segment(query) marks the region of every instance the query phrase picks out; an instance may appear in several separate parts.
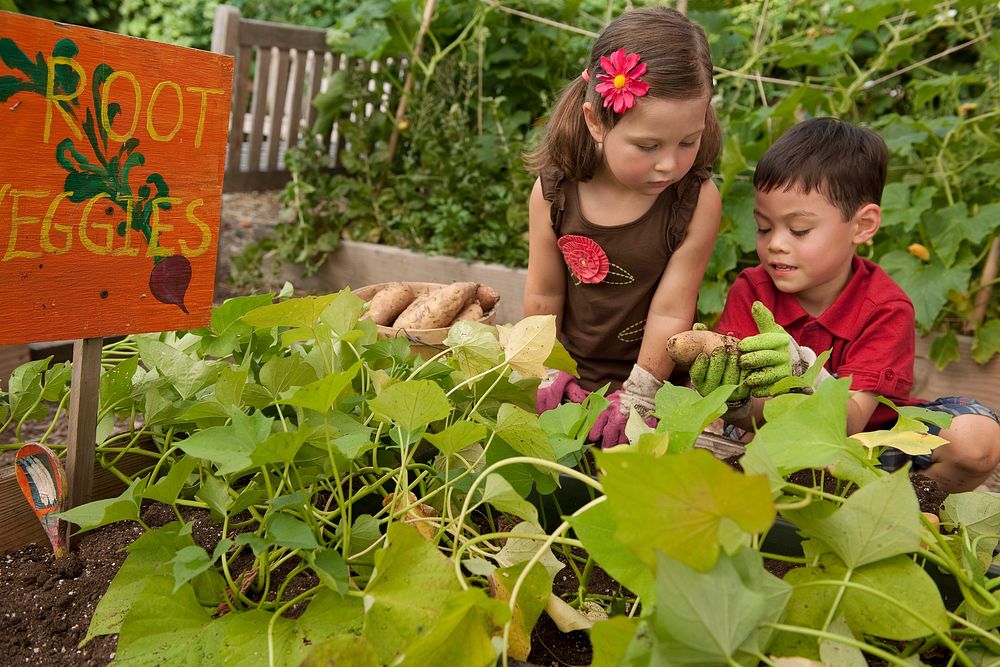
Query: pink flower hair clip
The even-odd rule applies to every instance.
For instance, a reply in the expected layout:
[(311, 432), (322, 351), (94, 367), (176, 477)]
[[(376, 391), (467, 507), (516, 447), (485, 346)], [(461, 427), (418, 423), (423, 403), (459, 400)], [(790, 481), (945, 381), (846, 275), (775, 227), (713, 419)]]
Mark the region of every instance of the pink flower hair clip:
[(647, 66), (640, 62), (640, 56), (636, 53), (626, 54), (625, 49), (619, 49), (611, 54), (610, 58), (601, 56), (600, 66), (604, 73), (598, 74), (599, 84), (594, 88), (604, 99), (603, 107), (612, 107), (615, 113), (623, 113), (634, 106), (637, 97), (645, 96), (649, 89), (649, 85), (639, 80), (647, 71)]

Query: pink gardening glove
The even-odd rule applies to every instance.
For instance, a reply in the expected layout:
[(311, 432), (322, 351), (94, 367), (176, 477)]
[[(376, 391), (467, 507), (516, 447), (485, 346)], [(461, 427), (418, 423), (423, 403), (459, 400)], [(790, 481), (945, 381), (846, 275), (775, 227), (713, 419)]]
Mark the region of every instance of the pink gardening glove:
[(536, 394), (536, 412), (539, 414), (557, 407), (564, 402), (568, 401), (576, 403), (582, 403), (589, 396), (589, 392), (580, 387), (575, 377), (564, 371), (550, 371), (549, 377), (540, 384)]
[(609, 405), (598, 417), (588, 436), (589, 442), (600, 443), (601, 448), (607, 448), (628, 442), (625, 430), (631, 406), (635, 408), (648, 426), (655, 427), (659, 420), (650, 414), (655, 408), (655, 395), (662, 383), (646, 370), (635, 364), (630, 375), (621, 388), (608, 396)]

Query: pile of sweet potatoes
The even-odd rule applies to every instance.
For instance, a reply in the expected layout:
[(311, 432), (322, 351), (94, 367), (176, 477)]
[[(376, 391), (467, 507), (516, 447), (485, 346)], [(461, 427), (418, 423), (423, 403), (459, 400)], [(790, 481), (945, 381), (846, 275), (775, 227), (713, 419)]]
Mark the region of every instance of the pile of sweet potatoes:
[(385, 285), (370, 298), (368, 309), (363, 316), (370, 318), (382, 326), (411, 330), (434, 329), (448, 327), (459, 320), (478, 320), (493, 309), (499, 299), (499, 295), (492, 287), (471, 282), (457, 282), (432, 288), (428, 290), (405, 282), (393, 282)]

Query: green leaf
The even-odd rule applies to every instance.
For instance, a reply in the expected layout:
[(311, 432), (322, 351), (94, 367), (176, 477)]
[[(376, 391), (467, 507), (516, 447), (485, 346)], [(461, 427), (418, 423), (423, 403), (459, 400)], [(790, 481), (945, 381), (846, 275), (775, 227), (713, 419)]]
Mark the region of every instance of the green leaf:
[(315, 549), (320, 547), (311, 528), (303, 520), (283, 512), (274, 515), (267, 525), (265, 536), (274, 543), (292, 549)]
[(764, 410), (767, 423), (759, 429), (751, 443), (747, 445), (745, 457), (753, 458), (758, 449), (766, 450), (766, 457), (783, 476), (804, 468), (822, 468), (831, 463), (852, 447), (860, 453), (859, 445), (846, 437), (845, 427), (849, 387), (849, 378), (823, 382), (810, 397), (799, 394), (782, 395), (769, 400)]
[(997, 218), (1000, 214), (1000, 204), (993, 204), (982, 207), (977, 215), (970, 216), (966, 203), (960, 202), (951, 206), (935, 210), (934, 214), (927, 217), (926, 226), (932, 242), (932, 249), (945, 267), (952, 267), (963, 241), (977, 246), (995, 229)]
[(434, 621), (426, 634), (420, 634), (405, 650), (405, 656), (399, 667), (454, 667), (459, 664), (471, 667), (492, 667), (496, 660), (496, 650), (491, 638), (500, 631), (500, 627), (510, 616), (508, 607), (501, 602), (490, 598), (484, 591), (477, 587), (453, 593), (448, 597), (440, 614)]
[(300, 386), (283, 394), (279, 403), (302, 407), (324, 413), (330, 410), (334, 405), (343, 391), (348, 387), (361, 368), (361, 362), (357, 362), (345, 371), (333, 373), (309, 384)]
[(453, 407), (441, 386), (429, 380), (409, 380), (390, 385), (374, 398), (369, 400), (368, 404), (375, 413), (398, 425), (407, 433), (412, 435), (433, 422), (450, 417)]
[(171, 577), (148, 577), (141, 595), (136, 598), (122, 625), (119, 634), (115, 662), (122, 665), (135, 666), (175, 664), (200, 664), (202, 657), (201, 637), (212, 621), (210, 612), (199, 603), (191, 586), (184, 585), (175, 593), (172, 589)]
[(300, 663), (300, 667), (326, 667), (330, 665), (348, 665), (352, 667), (379, 667), (378, 658), (373, 647), (364, 637), (347, 634), (333, 637), (312, 645), (309, 652), (304, 661)]
[(859, 568), (849, 574), (842, 561), (827, 553), (816, 567), (807, 566), (790, 571), (785, 578), (794, 588), (786, 622), (818, 629), (823, 626), (845, 580), (874, 592), (851, 586), (844, 588), (836, 614), (842, 616), (855, 635), (871, 635), (893, 640), (911, 640), (937, 632), (948, 632), (949, 622), (937, 585), (927, 572), (907, 556), (900, 555)]
[(253, 309), (242, 316), (242, 320), (256, 329), (262, 329), (276, 327), (311, 328), (316, 326), (323, 311), (332, 301), (338, 297), (337, 293), (318, 296), (309, 296), (289, 299), (275, 304), (266, 305)]
[(191, 456), (183, 456), (170, 466), (168, 472), (151, 485), (147, 485), (142, 495), (143, 499), (153, 500), (170, 505), (174, 504), (192, 472), (198, 464), (198, 459)]
[[(507, 538), (506, 542), (499, 552), (495, 554), (494, 558), (502, 567), (506, 567), (525, 562), (533, 558), (539, 550), (539, 540), (528, 537), (520, 537), (516, 535), (527, 535), (535, 537), (544, 536), (545, 532), (536, 524), (528, 522), (520, 522), (509, 531), (515, 535)], [(545, 568), (549, 575), (550, 580), (566, 566), (558, 560), (549, 548), (545, 550), (539, 561)]]
[(42, 381), (43, 373), (48, 367), (52, 357), (26, 363), (19, 366), (12, 372), (8, 382), (8, 399), (10, 407), (10, 415), (12, 420), (43, 418), (47, 412), (47, 408), (40, 403), (42, 392)]
[(317, 380), (316, 370), (300, 356), (295, 355), (284, 357), (276, 357), (269, 360), (261, 367), (259, 375), (260, 383), (269, 393), (273, 400), (277, 401), (282, 394), (294, 387), (307, 385)]
[(340, 553), (332, 549), (321, 548), (310, 551), (307, 555), (307, 559), (311, 568), (323, 584), (343, 596), (347, 593), (350, 580), (350, 574), (346, 563)]
[(166, 343), (157, 340), (151, 336), (137, 336), (136, 341), (142, 363), (149, 369), (157, 369), (162, 377), (168, 380), (176, 390), (182, 399), (192, 398), (196, 392), (214, 380), (220, 369), (219, 363), (194, 358)]
[(211, 567), (213, 562), (204, 548), (195, 545), (185, 547), (178, 551), (170, 562), (173, 564), (174, 592), (186, 583)]
[(537, 510), (534, 506), (517, 493), (507, 480), (497, 473), (492, 473), (486, 479), (482, 501), (488, 503), (500, 511), (512, 514), (526, 521), (533, 523), (538, 523)]
[(412, 527), (404, 523), (394, 522), (389, 525), (387, 533), (388, 546), (375, 554), (376, 570), (364, 591), (365, 613), (364, 635), (376, 649), (381, 664), (390, 663), (408, 653), (411, 645), (421, 637), (429, 634), (447, 608), (447, 602), (452, 594), (461, 590), (450, 561)]
[(934, 255), (928, 263), (923, 262), (904, 251), (892, 251), (882, 256), (878, 262), (904, 290), (913, 302), (917, 325), (924, 330), (931, 330), (940, 311), (947, 302), (949, 289), (962, 293), (966, 291), (970, 278), (970, 269), (959, 266), (947, 267)]
[(653, 664), (690, 665), (728, 664), (754, 656), (754, 660), (767, 645), (772, 631), (761, 626), (778, 621), (791, 594), (791, 586), (766, 571), (759, 553), (744, 547), (734, 556), (722, 555), (711, 570), (703, 572), (697, 571), (661, 553), (657, 554), (656, 604), (650, 621), (653, 639)]
[(178, 521), (142, 534), (128, 547), (128, 555), (110, 583), (108, 589), (96, 605), (83, 645), (97, 636), (118, 633), (123, 620), (135, 601), (142, 595), (151, 572), (162, 572), (158, 576), (170, 582), (167, 565), (178, 551), (194, 544), (190, 534), (180, 532), (181, 525)]
[(301, 429), (289, 431), (273, 433), (265, 440), (257, 445), (250, 458), (253, 465), (258, 466), (274, 463), (294, 463), (296, 455), (304, 442), (307, 434)]
[(220, 372), (215, 385), (215, 397), (218, 402), (225, 407), (239, 407), (241, 404), (243, 391), (246, 385), (249, 373), (247, 370), (239, 369), (228, 366), (224, 366)]
[(622, 616), (614, 616), (606, 621), (595, 624), (590, 631), (590, 638), (593, 649), (593, 659), (590, 667), (618, 667), (628, 664), (623, 661), (639, 627), (638, 619)]
[(213, 427), (194, 432), (189, 438), (177, 442), (177, 447), (188, 455), (210, 461), (217, 466), (219, 474), (225, 475), (243, 470), (252, 465), (252, 455), (259, 444), (268, 438), (274, 420), (258, 412), (251, 416), (238, 416), (230, 426)]
[(195, 497), (208, 505), (214, 520), (219, 521), (226, 515), (233, 501), (229, 493), (229, 487), (225, 481), (214, 476), (204, 474), (201, 485), (195, 494)]
[(904, 232), (908, 232), (917, 226), (924, 212), (931, 209), (934, 195), (936, 189), (932, 187), (913, 188), (910, 184), (901, 182), (889, 183), (885, 188), (882, 199), (882, 229), (896, 226), (900, 226)]
[(975, 362), (982, 364), (988, 363), (995, 355), (1000, 354), (1000, 319), (991, 319), (982, 324), (976, 329), (972, 347), (972, 356)]
[(479, 322), (465, 320), (456, 323), (450, 328), (444, 342), (452, 351), (453, 358), (464, 374), (470, 377), (483, 373), (499, 365), (502, 358), (502, 351), (496, 337), (495, 328)]
[(60, 519), (79, 526), (81, 530), (77, 534), (120, 521), (139, 521), (141, 496), (145, 481), (141, 479), (136, 479), (117, 497), (95, 501), (57, 513)]
[(565, 371), (575, 376), (578, 376), (577, 369), (577, 364), (560, 341), (556, 338), (551, 351), (544, 364), (546, 368)]
[(323, 309), (320, 315), (321, 321), (328, 325), (335, 338), (343, 338), (356, 329), (365, 304), (363, 300), (352, 293), (349, 288), (345, 288), (335, 294), (335, 299)]
[(653, 571), (647, 566), (630, 550), (621, 548), (616, 538), (617, 526), (610, 505), (606, 501), (593, 507), (582, 514), (569, 519), (571, 526), (590, 556), (613, 578), (641, 599), (646, 600), (653, 600)]
[(848, 567), (854, 568), (898, 555), (917, 551), (920, 543), (920, 531), (919, 506), (907, 470), (902, 470), (871, 482), (851, 495), (837, 511), (825, 518), (800, 510), (789, 510), (782, 513), (808, 537), (817, 539), (842, 559)]
[[(511, 622), (511, 629), (507, 645), (511, 657), (517, 660), (526, 660), (531, 652), (531, 635), (536, 623), (547, 603), (552, 590), (552, 581), (544, 567), (539, 563), (535, 563), (522, 582), (518, 592)], [(525, 569), (526, 562), (509, 567), (496, 569), (491, 575), (491, 597), (509, 604), (515, 583)]]
[(707, 425), (726, 412), (726, 400), (732, 391), (721, 391), (721, 387), (704, 398), (695, 391), (686, 387), (677, 387), (666, 381), (656, 394), (656, 408), (655, 413), (660, 420), (657, 430), (669, 433), (669, 452), (678, 453), (691, 450)]
[(513, 325), (497, 325), (498, 337), (507, 361), (513, 369), (524, 375), (532, 377), (545, 378), (547, 373), (544, 363), (551, 353), (556, 337), (555, 317), (551, 315), (528, 316)]
[(949, 495), (944, 502), (944, 513), (943, 520), (961, 525), (965, 530), (971, 540), (976, 540), (977, 554), (986, 568), (993, 560), (993, 552), (998, 543), (997, 535), (1000, 535), (1000, 494), (983, 492), (968, 492)]
[[(104, 410), (123, 401), (130, 396), (133, 388), (133, 379), (136, 374), (139, 359), (136, 355), (124, 360), (107, 370), (102, 372), (99, 382), (100, 392), (100, 408)], [(118, 409), (125, 407), (118, 404)]]
[(766, 478), (745, 476), (719, 461), (710, 452), (699, 450), (656, 458), (631, 449), (619, 448), (594, 453), (598, 464), (604, 471), (602, 482), (617, 525), (619, 540), (638, 555), (649, 568), (657, 562), (654, 551), (658, 550), (700, 571), (708, 571), (716, 564), (720, 544), (720, 525), (723, 519), (730, 519), (747, 532), (758, 533), (772, 526), (775, 510)]
[(517, 452), (525, 456), (543, 459), (547, 461), (555, 461), (555, 455), (547, 433), (539, 424), (537, 415), (528, 412), (510, 404), (501, 404), (497, 417), (496, 435)]
[(469, 421), (458, 421), (437, 433), (428, 433), (423, 436), (440, 451), (447, 456), (451, 456), (468, 446), (477, 442), (481, 442), (486, 436), (487, 432), (485, 427), (477, 423)]

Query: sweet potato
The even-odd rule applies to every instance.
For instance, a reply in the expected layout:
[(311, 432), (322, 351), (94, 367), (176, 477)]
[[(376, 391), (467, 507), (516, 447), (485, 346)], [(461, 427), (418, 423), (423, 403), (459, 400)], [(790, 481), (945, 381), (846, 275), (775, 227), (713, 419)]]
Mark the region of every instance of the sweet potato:
[(398, 316), (393, 324), (395, 328), (416, 329), (430, 329), (446, 327), (451, 324), (458, 312), (474, 299), (478, 285), (473, 282), (458, 282), (438, 288), (418, 297)]
[(500, 297), (496, 290), (489, 286), (480, 284), (477, 289), (476, 298), (484, 313), (487, 313), (494, 308)]
[(415, 295), (412, 289), (408, 284), (400, 282), (392, 282), (381, 289), (369, 300), (369, 310), (362, 316), (372, 319), (379, 325), (387, 326), (392, 324), (398, 316), (413, 302)]
[(453, 321), (457, 322), (463, 320), (470, 320), (477, 321), (484, 316), (484, 310), (479, 303), (474, 301), (465, 306), (455, 317)]
[(677, 365), (690, 366), (701, 353), (711, 354), (718, 346), (731, 346), (734, 350), (739, 341), (736, 337), (705, 330), (691, 330), (674, 335), (667, 341), (667, 352)]

